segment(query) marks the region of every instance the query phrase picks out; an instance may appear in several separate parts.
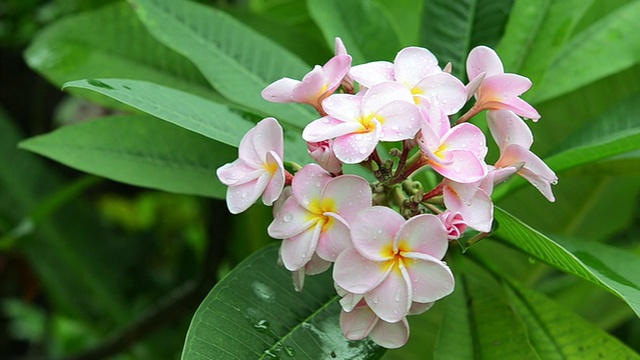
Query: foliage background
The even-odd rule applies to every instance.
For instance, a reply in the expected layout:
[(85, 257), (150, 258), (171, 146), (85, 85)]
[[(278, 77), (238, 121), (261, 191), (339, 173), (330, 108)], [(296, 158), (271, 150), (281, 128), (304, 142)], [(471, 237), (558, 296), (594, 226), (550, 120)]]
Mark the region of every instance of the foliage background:
[[(157, 82), (230, 106), (250, 122), (275, 111), (292, 120), (305, 111), (274, 107), (261, 110), (247, 96), (241, 83), (216, 80), (200, 66), (213, 56), (177, 38), (173, 45), (160, 28), (143, 24), (127, 4), (120, 1), (38, 0), (9, 0), (0, 4), (0, 154), (3, 164), (0, 173), (0, 352), (10, 358), (178, 358), (191, 317), (212, 286), (247, 256), (273, 242), (265, 235), (271, 210), (256, 205), (240, 216), (229, 216), (223, 202), (212, 198), (225, 189), (183, 172), (180, 179), (162, 171), (168, 162), (187, 160), (210, 171), (235, 156), (234, 149), (143, 114), (129, 106), (100, 95), (100, 82), (79, 84), (65, 93), (59, 90), (64, 82), (88, 78), (128, 78)], [(595, 255), (603, 261), (635, 268), (640, 249), (638, 118), (640, 107), (640, 42), (636, 37), (640, 24), (640, 0), (540, 1), (335, 1), (252, 0), (248, 1), (205, 1), (299, 56), (303, 65), (323, 64), (332, 54), (330, 38), (340, 34), (357, 62), (391, 58), (403, 46), (420, 45), (429, 48), (444, 62), (451, 61), (461, 77), (465, 55), (477, 43), (496, 47), (508, 71), (531, 77), (535, 86), (525, 97), (543, 114), (540, 122), (531, 126), (536, 138), (534, 150), (560, 171), (555, 203), (550, 204), (532, 188), (514, 182), (496, 195), (502, 208), (572, 250)], [(486, 264), (515, 283), (513, 292), (491, 302), (503, 306), (525, 306), (514, 297), (547, 305), (540, 293), (639, 352), (640, 348), (640, 322), (629, 305), (594, 283), (556, 270), (534, 256), (515, 249), (521, 245), (487, 239), (464, 254), (475, 261), (463, 266), (465, 273), (483, 273), (476, 263)], [(481, 324), (493, 324), (504, 309), (465, 304), (465, 295), (459, 293), (412, 321), (412, 338), (406, 348), (385, 353), (388, 359), (422, 359), (432, 348), (465, 342), (465, 335), (442, 341), (443, 335), (460, 333), (448, 328), (450, 309), (486, 314), (473, 329), (476, 342), (491, 341), (481, 333), (499, 333)], [(34, 141), (31, 149), (100, 176), (89, 175), (17, 148), (19, 141), (76, 123), (92, 124), (95, 137), (77, 137), (74, 151), (38, 150)], [(97, 145), (134, 151), (148, 145), (159, 163), (141, 172), (155, 177), (140, 176), (140, 163), (92, 162), (90, 147)], [(464, 288), (478, 295), (504, 287), (487, 274), (472, 278)], [(124, 135), (86, 120), (109, 115), (127, 131)], [(638, 275), (623, 268), (600, 268), (610, 279), (622, 274), (630, 284), (639, 284)], [(182, 109), (184, 113), (221, 115), (223, 110), (203, 104), (202, 108)], [(152, 134), (133, 120), (143, 118), (155, 123)], [(287, 70), (292, 78), (304, 74), (305, 67)], [(558, 158), (552, 156), (577, 147), (580, 151)], [(195, 132), (220, 132), (203, 126)], [(564, 323), (580, 323), (571, 314)], [(141, 186), (125, 185), (99, 176)], [(372, 26), (369, 18), (383, 19)], [(181, 179), (190, 186), (180, 189)]]

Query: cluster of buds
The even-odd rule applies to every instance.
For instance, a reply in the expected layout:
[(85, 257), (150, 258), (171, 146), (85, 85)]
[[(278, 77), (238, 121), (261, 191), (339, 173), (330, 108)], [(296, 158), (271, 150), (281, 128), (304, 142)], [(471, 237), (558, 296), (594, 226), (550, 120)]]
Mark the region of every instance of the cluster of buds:
[[(400, 51), (393, 62), (378, 61), (354, 66), (342, 42), (336, 38), (336, 55), (323, 66), (317, 66), (300, 81), (284, 77), (265, 88), (261, 96), (268, 101), (305, 103), (315, 107), (320, 117), (307, 125), (302, 134), (313, 162), (304, 166), (285, 162), (283, 158), (283, 130), (274, 117), (264, 119), (245, 135), (239, 146), (239, 159), (218, 169), (217, 176), (228, 187), (227, 204), (232, 214), (244, 211), (261, 197), (264, 204), (273, 206), (274, 220), (267, 229), (270, 236), (281, 240), (280, 259), (285, 268), (292, 272), (294, 286), (301, 292), (305, 277), (327, 271), (333, 263), (333, 278), (342, 308), (340, 322), (344, 335), (352, 341), (368, 337), (386, 348), (396, 348), (405, 344), (409, 336), (407, 316), (424, 312), (437, 300), (451, 293), (454, 287), (454, 276), (443, 259), (450, 241), (459, 239), (469, 228), (481, 233), (490, 233), (493, 219), (492, 191), (495, 186), (516, 173), (530, 182), (550, 201), (555, 201), (550, 186), (558, 180), (554, 172), (531, 151), (533, 136), (523, 119), (539, 120), (540, 114), (519, 96), (531, 87), (530, 79), (504, 72), (501, 60), (492, 49), (482, 46), (472, 49), (467, 60), (468, 85), (451, 75), (450, 64), (441, 69), (435, 56), (425, 48), (409, 47)], [(500, 150), (499, 160), (492, 166), (485, 162), (487, 147), (484, 133), (476, 126), (466, 121), (485, 109), (490, 131)], [(343, 164), (359, 164), (370, 170), (375, 179), (372, 183), (359, 176), (343, 172)], [(431, 171), (436, 185), (429, 188), (413, 178), (420, 171)], [(452, 120), (473, 97), (475, 101), (467, 112)]]

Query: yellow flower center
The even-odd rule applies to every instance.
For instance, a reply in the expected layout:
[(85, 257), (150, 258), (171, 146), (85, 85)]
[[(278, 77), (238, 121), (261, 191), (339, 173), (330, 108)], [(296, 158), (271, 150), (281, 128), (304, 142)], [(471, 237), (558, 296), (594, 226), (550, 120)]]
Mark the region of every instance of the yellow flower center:
[(358, 132), (363, 133), (368, 133), (374, 131), (376, 127), (376, 121), (373, 120), (377, 120), (378, 123), (383, 124), (385, 120), (382, 116), (373, 114), (368, 114), (370, 115), (363, 116), (358, 119), (358, 122), (362, 125), (362, 129)]
[(322, 232), (326, 231), (332, 227), (335, 221), (336, 220), (332, 217), (324, 214), (329, 212), (334, 213), (336, 212), (336, 204), (334, 199), (330, 198), (326, 198), (320, 199), (315, 197), (309, 204), (308, 209), (312, 213), (308, 215), (308, 220), (312, 220), (316, 222), (322, 222)]

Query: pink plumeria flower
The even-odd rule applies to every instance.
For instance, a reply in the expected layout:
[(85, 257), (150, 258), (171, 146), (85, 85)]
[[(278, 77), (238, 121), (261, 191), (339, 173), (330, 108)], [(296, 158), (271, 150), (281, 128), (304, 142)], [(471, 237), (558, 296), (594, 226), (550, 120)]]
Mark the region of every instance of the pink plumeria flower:
[(285, 172), (283, 164), (283, 129), (274, 118), (265, 118), (245, 134), (239, 145), (239, 158), (233, 162), (218, 168), (216, 173), (221, 182), (228, 186), (226, 200), (230, 213), (237, 214), (243, 212), (251, 206), (261, 195), (264, 205), (271, 205), (279, 198), (285, 183)]
[(376, 314), (366, 303), (363, 299), (349, 312), (342, 310), (340, 316), (340, 326), (345, 337), (349, 340), (361, 340), (368, 337), (380, 346), (391, 349), (402, 347), (408, 340), (410, 332), (409, 325), (405, 317), (394, 323), (387, 322), (381, 319)]
[(443, 114), (439, 116), (429, 111), (430, 116), (426, 116), (426, 122), (422, 124), (421, 134), (418, 138), (418, 144), (429, 165), (437, 172), (446, 178), (463, 183), (469, 183), (477, 181), (485, 177), (487, 172), (484, 160), (487, 150), (484, 134), (475, 125), (468, 123), (462, 123), (451, 128), (448, 118)]
[(435, 56), (427, 49), (416, 47), (407, 47), (398, 53), (393, 63), (382, 61), (373, 62), (352, 67), (350, 73), (357, 82), (366, 87), (371, 87), (382, 82), (395, 81), (408, 88), (414, 96), (415, 103), (420, 104), (424, 99), (428, 99), (432, 106), (436, 106), (448, 115), (456, 113), (463, 107), (467, 100), (467, 92), (465, 86), (456, 78), (449, 73), (441, 71)]
[(312, 122), (306, 126), (302, 134), (303, 139), (309, 142), (317, 142), (336, 138), (333, 142), (333, 149), (337, 158), (344, 163), (352, 164), (361, 162), (371, 155), (379, 141), (398, 141), (413, 138), (419, 129), (421, 122), (421, 116), (419, 110), (413, 102), (411, 93), (407, 88), (397, 83), (389, 82), (376, 85), (364, 92), (362, 90), (358, 95), (342, 94), (335, 94), (324, 100), (323, 107), (328, 115)]
[(334, 178), (317, 164), (309, 164), (302, 168), (294, 177), (292, 183), (293, 194), (285, 201), (277, 215), (268, 228), (268, 232), (271, 237), (283, 240), (281, 248), (281, 256), (284, 266), (291, 271), (296, 271), (304, 267), (311, 259), (315, 252), (322, 260), (335, 261), (339, 253), (350, 246), (349, 222), (359, 210), (371, 206), (372, 202), (372, 192), (367, 181), (355, 175), (345, 175)]
[(503, 64), (495, 51), (485, 46), (478, 46), (471, 50), (466, 63), (468, 77), (470, 81), (468, 88), (470, 94), (474, 92), (477, 100), (474, 106), (476, 113), (485, 109), (494, 110), (505, 109), (514, 111), (518, 115), (535, 120), (540, 118), (539, 113), (529, 104), (520, 98), (519, 96), (528, 90), (532, 84), (530, 80), (523, 76), (504, 72)]
[(426, 303), (436, 301), (452, 292), (455, 281), (450, 270), (441, 260), (448, 247), (447, 231), (436, 215), (426, 214), (415, 216), (407, 221), (395, 211), (387, 207), (375, 206), (360, 211), (354, 220), (350, 222), (353, 247), (344, 250), (336, 260), (333, 272), (334, 281), (347, 292), (364, 295), (366, 303), (380, 319), (392, 323), (400, 321), (407, 315), (413, 302)]
[(452, 211), (448, 209), (447, 210), (437, 215), (440, 219), (447, 230), (449, 240), (455, 240), (461, 237), (465, 231), (467, 227), (467, 225), (461, 213)]
[(335, 155), (332, 144), (334, 140), (326, 140), (318, 142), (308, 142), (307, 145), (309, 154), (313, 160), (323, 168), (332, 174), (340, 174), (342, 171), (342, 164), (338, 158)]
[(501, 156), (494, 166), (498, 169), (512, 167), (517, 169), (517, 174), (523, 177), (532, 184), (550, 201), (556, 201), (552, 192), (551, 184), (556, 184), (558, 179), (556, 175), (539, 157), (529, 150), (533, 142), (533, 136), (530, 129), (514, 112), (507, 110), (500, 110), (498, 111), (488, 111), (487, 118), (489, 128), (500, 150)]
[[(354, 93), (354, 80), (350, 73), (347, 73), (342, 80), (341, 84), (343, 88), (346, 93)], [(337, 56), (344, 55), (348, 55), (345, 45), (339, 37), (335, 37), (335, 55)]]
[(490, 174), (487, 178), (471, 183), (459, 183), (445, 179), (445, 184), (443, 187), (443, 197), (445, 205), (448, 211), (454, 214), (459, 214), (465, 225), (481, 232), (490, 232), (493, 220), (493, 204), (490, 196), (493, 188), (493, 180)]
[(287, 78), (283, 78), (271, 84), (262, 91), (262, 96), (264, 99), (272, 102), (285, 103), (293, 102), (311, 104), (319, 113), (324, 114), (321, 104), (323, 100), (333, 93), (340, 85), (342, 80), (348, 72), (351, 64), (351, 57), (348, 55), (337, 55), (332, 58), (323, 66), (316, 65), (312, 71), (305, 75), (302, 81)]

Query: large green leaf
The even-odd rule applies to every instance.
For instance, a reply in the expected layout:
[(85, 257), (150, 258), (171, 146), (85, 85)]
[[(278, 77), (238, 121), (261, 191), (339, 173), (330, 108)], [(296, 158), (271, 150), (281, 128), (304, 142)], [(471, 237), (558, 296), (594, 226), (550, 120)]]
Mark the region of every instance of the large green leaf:
[(520, 73), (531, 78), (535, 84), (534, 89), (538, 87), (537, 84), (554, 60), (557, 53), (572, 35), (577, 23), (595, 0), (567, 0), (563, 1), (543, 0), (516, 0), (510, 15), (504, 36), (501, 40), (497, 49), (503, 61), (506, 72)]
[(366, 61), (381, 60), (391, 61), (400, 49), (400, 41), (395, 29), (392, 24), (390, 14), (374, 1), (360, 0), (347, 1), (335, 0), (307, 0), (310, 14), (322, 31), (328, 44), (332, 47), (336, 37), (340, 37), (344, 43), (348, 52), (353, 58), (354, 64), (360, 64)]
[(131, 115), (104, 118), (61, 128), (51, 133), (35, 137), (21, 143), (20, 147), (53, 159), (71, 167), (121, 182), (178, 193), (200, 195), (224, 199), (226, 188), (216, 177), (216, 168), (237, 158), (237, 149), (223, 144), (149, 116)]
[(424, 4), (424, 0), (375, 0), (387, 11), (392, 26), (394, 27), (399, 40), (402, 47), (409, 46), (413, 46), (419, 43), (419, 36)]
[[(169, 122), (207, 137), (235, 147), (239, 145), (241, 139), (254, 124), (226, 107), (212, 102), (194, 95), (163, 86), (141, 81), (122, 79), (92, 79), (73, 81), (65, 84), (65, 88), (70, 87), (77, 87), (91, 90), (100, 93)], [(301, 138), (297, 127), (285, 132), (285, 159), (303, 164), (309, 161), (306, 149), (306, 144)]]
[[(636, 314), (640, 316), (640, 288), (638, 283), (627, 279), (630, 274), (640, 272), (640, 261), (624, 262), (625, 269), (621, 269), (614, 264), (618, 259), (614, 256), (609, 256), (605, 253), (591, 254), (583, 250), (571, 252), (549, 238), (497, 207), (495, 213), (495, 219), (499, 225), (495, 235), (498, 239), (519, 249), (530, 255), (563, 271), (576, 275), (601, 286), (623, 299), (633, 309)], [(616, 249), (610, 249), (611, 253), (617, 253)], [(621, 270), (625, 273), (617, 272)]]
[(226, 107), (212, 102), (200, 97), (168, 87), (138, 80), (118, 79), (92, 79), (67, 82), (63, 88), (83, 88), (97, 92), (117, 100), (130, 106), (189, 130), (229, 145), (237, 147), (242, 137), (253, 125), (250, 121), (246, 120)]
[[(479, 45), (486, 45), (493, 46), (501, 36), (507, 19), (507, 15), (512, 4), (513, 0), (488, 1), (482, 0), (449, 1), (445, 0), (425, 0), (421, 39), (422, 44), (434, 53), (439, 59), (441, 64), (452, 63), (453, 67), (453, 73), (459, 77), (463, 77), (466, 72), (465, 62), (468, 54), (472, 47)], [(438, 21), (445, 18), (447, 21)]]
[(527, 326), (530, 340), (540, 359), (601, 359), (605, 358), (618, 359), (640, 359), (639, 355), (615, 338), (596, 326), (586, 321), (567, 309), (563, 308), (543, 295), (532, 290), (527, 289), (521, 286), (511, 285), (514, 287), (504, 287), (514, 309), (518, 312)]
[(221, 11), (189, 1), (129, 0), (138, 16), (153, 36), (163, 43), (191, 60), (214, 87), (227, 98), (263, 116), (273, 116), (280, 120), (302, 128), (317, 115), (308, 108), (297, 104), (275, 104), (262, 99), (260, 93), (266, 86), (282, 77), (300, 79), (311, 69), (297, 57), (282, 47)]
[[(112, 77), (127, 78), (149, 81), (196, 94), (217, 101), (226, 101), (215, 92), (193, 64), (189, 60), (166, 47), (151, 36), (126, 3), (118, 3), (98, 10), (86, 12), (57, 21), (39, 33), (26, 51), (24, 57), (30, 66), (58, 86), (68, 81), (86, 78)], [(126, 33), (126, 41), (122, 40)]]
[(640, 61), (640, 39), (635, 32), (640, 26), (640, 1), (634, 1), (606, 16), (569, 40), (557, 53), (539, 85), (531, 90), (530, 98), (540, 101), (553, 98), (581, 87), (592, 82), (631, 67)]
[(348, 341), (343, 337), (339, 324), (340, 307), (330, 272), (306, 278), (304, 291), (298, 293), (293, 289), (290, 273), (277, 263), (278, 248), (275, 244), (260, 250), (245, 260), (213, 288), (195, 314), (188, 332), (182, 356), (183, 360), (200, 359), (289, 359), (379, 359), (385, 351), (368, 340), (358, 341)]

